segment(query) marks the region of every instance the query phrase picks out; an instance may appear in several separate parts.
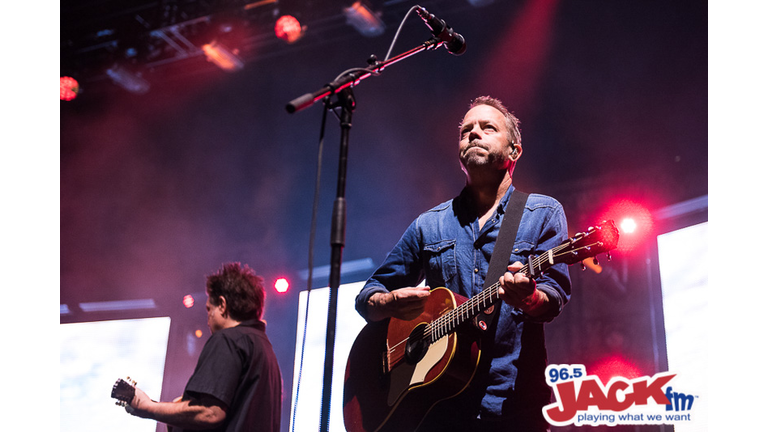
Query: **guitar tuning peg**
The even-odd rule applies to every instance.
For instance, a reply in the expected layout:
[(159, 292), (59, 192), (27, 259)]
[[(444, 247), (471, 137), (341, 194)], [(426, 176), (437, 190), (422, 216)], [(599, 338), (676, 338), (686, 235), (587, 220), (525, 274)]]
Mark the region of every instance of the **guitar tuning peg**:
[(581, 270), (584, 271), (586, 270), (586, 265), (582, 262), (581, 264), (580, 262)]
[(599, 265), (599, 262), (597, 258), (595, 257), (593, 257), (593, 261), (592, 259), (594, 265), (597, 265), (595, 266)]
[(609, 250), (607, 253), (606, 251), (606, 259), (609, 261), (611, 261), (612, 258)]

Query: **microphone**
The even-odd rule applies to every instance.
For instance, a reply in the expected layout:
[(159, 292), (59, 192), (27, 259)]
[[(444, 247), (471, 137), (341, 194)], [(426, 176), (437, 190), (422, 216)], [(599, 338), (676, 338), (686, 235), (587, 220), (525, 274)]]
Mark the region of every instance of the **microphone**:
[(457, 56), (463, 54), (466, 50), (466, 42), (463, 36), (455, 31), (442, 20), (429, 13), (425, 8), (417, 5), (416, 8), (417, 13), (429, 28), (434, 36), (443, 41), (447, 50), (451, 53)]

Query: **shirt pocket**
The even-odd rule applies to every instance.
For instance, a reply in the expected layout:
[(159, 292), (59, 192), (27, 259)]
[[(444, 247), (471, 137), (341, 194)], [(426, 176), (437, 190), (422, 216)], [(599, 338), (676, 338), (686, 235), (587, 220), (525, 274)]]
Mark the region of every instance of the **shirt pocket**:
[(510, 258), (509, 264), (519, 261), (524, 264), (527, 264), (529, 256), (533, 253), (534, 247), (532, 243), (525, 241), (517, 241), (514, 245)]
[(423, 249), (426, 263), (426, 276), (427, 284), (433, 288), (440, 286), (445, 286), (448, 281), (457, 275), (456, 250), (456, 239), (449, 239), (425, 245)]

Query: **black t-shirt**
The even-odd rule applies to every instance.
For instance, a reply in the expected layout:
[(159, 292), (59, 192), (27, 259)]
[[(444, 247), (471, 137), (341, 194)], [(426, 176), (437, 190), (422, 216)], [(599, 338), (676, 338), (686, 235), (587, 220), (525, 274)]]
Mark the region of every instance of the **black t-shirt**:
[(282, 381), (279, 366), (270, 342), (266, 336), (264, 323), (256, 320), (248, 320), (235, 327), (220, 330), (213, 334), (206, 343), (199, 358), (194, 372), (185, 389), (184, 398), (194, 397), (200, 394), (208, 394), (227, 405), (226, 419), (223, 425), (215, 430), (225, 432), (280, 432)]

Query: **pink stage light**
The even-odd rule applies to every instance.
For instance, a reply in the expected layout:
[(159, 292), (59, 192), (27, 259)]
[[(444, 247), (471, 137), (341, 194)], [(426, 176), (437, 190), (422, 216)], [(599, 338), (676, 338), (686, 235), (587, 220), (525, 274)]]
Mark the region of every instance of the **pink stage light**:
[(290, 284), (286, 278), (279, 278), (275, 281), (274, 285), (275, 289), (278, 293), (285, 293), (289, 290)]
[(276, 36), (290, 44), (300, 39), (303, 35), (304, 31), (298, 19), (290, 15), (283, 15), (277, 20), (274, 28)]
[(60, 77), (60, 100), (70, 101), (76, 98), (78, 93), (80, 89), (79, 84), (74, 78), (70, 77)]

